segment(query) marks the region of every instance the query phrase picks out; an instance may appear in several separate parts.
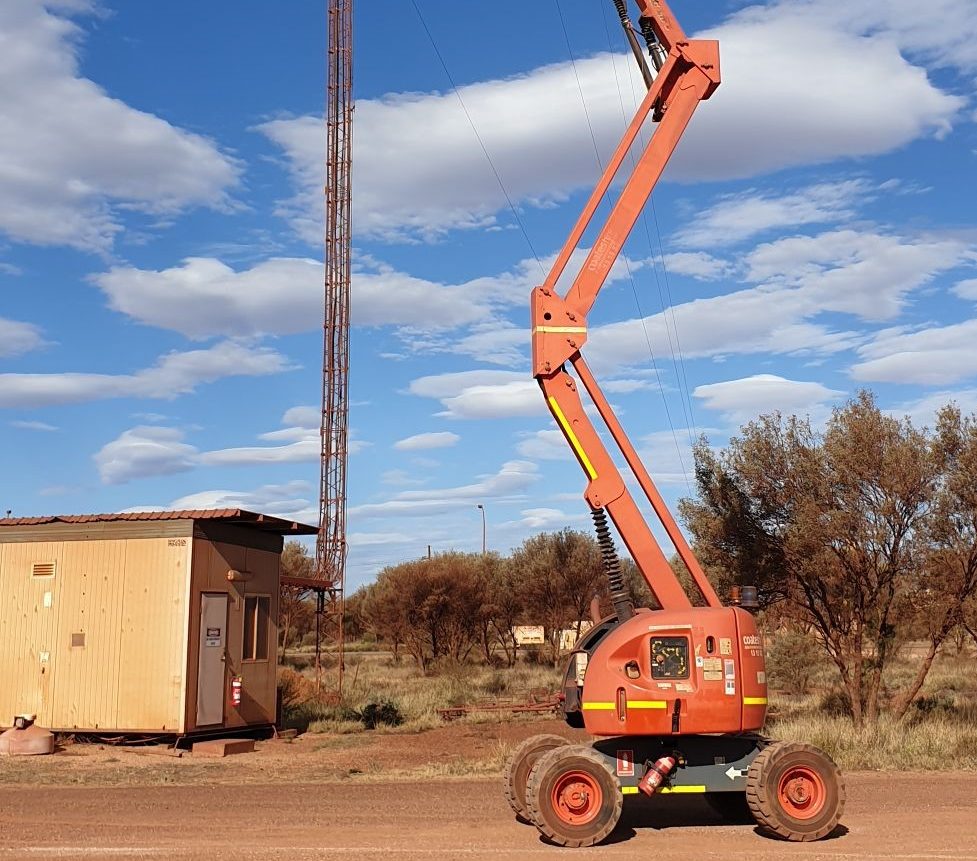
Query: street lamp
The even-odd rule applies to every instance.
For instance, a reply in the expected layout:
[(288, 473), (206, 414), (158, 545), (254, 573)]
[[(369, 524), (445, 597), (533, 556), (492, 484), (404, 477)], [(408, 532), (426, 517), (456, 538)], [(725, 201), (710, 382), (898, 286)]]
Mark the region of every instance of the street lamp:
[(486, 519), (485, 508), (483, 504), (477, 504), (476, 507), (481, 511), (482, 519), (482, 554), (486, 554)]

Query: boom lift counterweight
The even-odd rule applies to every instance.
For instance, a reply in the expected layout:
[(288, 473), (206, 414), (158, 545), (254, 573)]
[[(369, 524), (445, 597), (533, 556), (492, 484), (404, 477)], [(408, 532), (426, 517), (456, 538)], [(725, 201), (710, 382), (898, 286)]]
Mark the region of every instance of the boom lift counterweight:
[[(623, 0), (613, 0), (649, 90), (545, 280), (531, 295), (533, 372), (549, 408), (587, 478), (585, 498), (593, 513), (615, 615), (599, 624), (576, 645), (565, 676), (563, 711), (568, 724), (585, 728), (598, 739), (591, 745), (571, 745), (554, 735), (535, 736), (514, 752), (505, 790), (514, 811), (552, 841), (567, 846), (591, 846), (610, 835), (622, 810), (622, 794), (703, 793), (719, 811), (747, 805), (762, 828), (788, 840), (818, 840), (835, 829), (844, 808), (844, 787), (839, 770), (823, 752), (806, 745), (770, 742), (759, 734), (766, 716), (767, 692), (762, 639), (753, 617), (742, 606), (725, 607), (701, 568), (581, 354), (588, 337), (587, 315), (652, 191), (700, 102), (709, 98), (720, 84), (719, 46), (716, 41), (688, 39), (664, 0), (638, 0), (640, 29), (655, 73), (646, 62)], [(695, 607), (679, 581), (585, 409), (577, 383), (583, 387), (691, 575), (702, 601)], [(649, 117), (657, 126), (565, 296), (555, 289), (575, 249)], [(607, 521), (608, 514), (661, 609), (633, 608), (623, 581)]]

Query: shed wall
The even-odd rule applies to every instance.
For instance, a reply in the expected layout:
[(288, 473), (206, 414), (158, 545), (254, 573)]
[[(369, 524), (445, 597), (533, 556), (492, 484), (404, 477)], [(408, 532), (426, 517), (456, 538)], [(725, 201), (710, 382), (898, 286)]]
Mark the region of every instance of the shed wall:
[[(139, 538), (104, 537), (86, 540), (78, 531), (64, 540), (28, 540), (0, 543), (0, 724), (7, 724), (16, 713), (35, 712), (41, 725), (57, 729), (184, 732), (186, 645), (192, 523), (167, 523), (167, 537)], [(56, 564), (52, 577), (33, 577), (31, 571), (34, 562)]]

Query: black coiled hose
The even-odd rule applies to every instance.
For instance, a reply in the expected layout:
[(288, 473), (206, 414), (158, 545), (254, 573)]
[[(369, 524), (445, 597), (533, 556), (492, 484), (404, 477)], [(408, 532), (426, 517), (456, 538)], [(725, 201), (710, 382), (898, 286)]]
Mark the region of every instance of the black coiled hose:
[(634, 609), (622, 573), (619, 559), (611, 535), (605, 510), (600, 508), (591, 511), (594, 522), (604, 570), (608, 582), (611, 602), (619, 622), (628, 621), (634, 614)]

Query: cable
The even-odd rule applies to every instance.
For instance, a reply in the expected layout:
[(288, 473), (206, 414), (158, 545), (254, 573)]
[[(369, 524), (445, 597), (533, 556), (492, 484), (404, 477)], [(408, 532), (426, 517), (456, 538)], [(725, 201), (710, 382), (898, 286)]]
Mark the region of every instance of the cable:
[[(654, 351), (640, 302), (636, 285), (627, 256), (623, 255), (623, 259), (627, 268), (642, 330), (644, 335), (662, 399), (667, 422), (674, 442), (681, 470), (690, 495), (694, 495), (675, 426), (672, 417), (661, 376), (658, 371)], [(603, 17), (610, 55), (623, 118), (627, 123), (627, 112), (610, 33), (605, 12)], [(634, 153), (629, 152), (632, 168), (636, 163)], [(668, 335), (668, 322), (663, 310), (663, 321)], [(646, 221), (645, 223), (646, 233), (648, 229)], [(644, 221), (644, 212), (641, 213)], [(657, 272), (654, 273), (657, 281)]]
[(411, 0), (412, 5), (453, 90), (457, 98), (477, 140), (513, 215), (544, 277), (546, 273), (525, 227), (507, 191), (499, 173), (482, 139), (453, 78), (422, 13), (416, 1)]
[(594, 149), (596, 161), (599, 171), (603, 169), (602, 162), (592, 122), (590, 116), (571, 45), (562, 8), (561, 0), (554, 0), (554, 4), (558, 12), (567, 48), (576, 81), (581, 102), (589, 129)]

